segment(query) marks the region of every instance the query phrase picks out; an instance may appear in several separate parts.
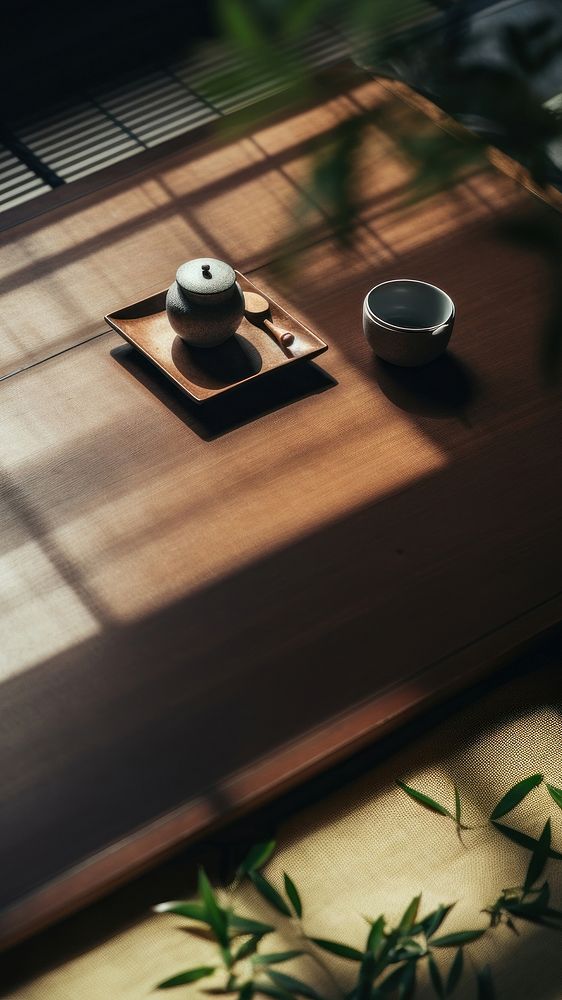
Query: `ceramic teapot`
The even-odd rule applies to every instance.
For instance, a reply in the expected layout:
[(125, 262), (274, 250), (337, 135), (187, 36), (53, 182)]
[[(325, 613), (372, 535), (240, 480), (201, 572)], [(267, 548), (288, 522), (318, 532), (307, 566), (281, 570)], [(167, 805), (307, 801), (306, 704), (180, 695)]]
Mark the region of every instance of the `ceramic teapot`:
[(233, 268), (225, 262), (208, 257), (195, 259), (182, 264), (177, 270), (175, 282), (169, 288), (166, 299), (166, 309), (169, 322), (173, 329), (188, 345), (203, 348), (212, 348), (220, 345), (236, 332), (244, 313), (244, 298)]

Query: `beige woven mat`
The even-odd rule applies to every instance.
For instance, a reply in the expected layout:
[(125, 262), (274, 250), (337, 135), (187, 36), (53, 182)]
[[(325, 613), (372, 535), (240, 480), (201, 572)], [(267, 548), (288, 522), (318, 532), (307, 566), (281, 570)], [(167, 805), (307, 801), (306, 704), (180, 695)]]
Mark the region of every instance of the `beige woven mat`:
[[(486, 924), (480, 908), (497, 897), (502, 887), (521, 884), (529, 854), (488, 828), (467, 834), (467, 849), (461, 846), (450, 823), (413, 803), (393, 783), (400, 776), (452, 806), (452, 780), (460, 785), (468, 821), (479, 822), (515, 780), (539, 770), (554, 784), (562, 787), (562, 723), (558, 664), (550, 661), (530, 676), (509, 681), (398, 752), (353, 783), (292, 816), (278, 832), (278, 850), (266, 873), (279, 884), (280, 873), (287, 869), (301, 889), (308, 933), (361, 945), (366, 930), (361, 914), (399, 916), (413, 895), (422, 892), (422, 907), (426, 912), (440, 902), (459, 900), (445, 927), (452, 930)], [(57, 951), (50, 955), (53, 964), (8, 993), (10, 1000), (132, 1000), (150, 996), (154, 983), (193, 964), (203, 964), (214, 954), (209, 943), (184, 934), (179, 917), (146, 915), (65, 961)], [(477, 962), (492, 963), (499, 1000), (562, 1000), (562, 934), (527, 924), (518, 938), (502, 927), (469, 947)], [(505, 821), (537, 837), (549, 812), (552, 818), (554, 845), (562, 850), (562, 814), (540, 786)], [(178, 861), (176, 888), (168, 865), (164, 897), (183, 895), (195, 866), (188, 872)], [(282, 968), (330, 990), (309, 958)], [(272, 915), (249, 889), (240, 894), (239, 910), (259, 918)], [(562, 907), (562, 862), (549, 861), (547, 872), (555, 905)], [(280, 931), (267, 950), (291, 947), (290, 923), (279, 918)], [(350, 964), (337, 958), (328, 963), (345, 988), (349, 980)], [(111, 900), (95, 908), (97, 929), (112, 918)], [(169, 997), (202, 996), (196, 986), (169, 991)], [(475, 996), (472, 977), (454, 995), (461, 1000)], [(422, 998), (435, 995), (423, 983), (416, 994)], [(26, 946), (32, 961), (34, 946)]]

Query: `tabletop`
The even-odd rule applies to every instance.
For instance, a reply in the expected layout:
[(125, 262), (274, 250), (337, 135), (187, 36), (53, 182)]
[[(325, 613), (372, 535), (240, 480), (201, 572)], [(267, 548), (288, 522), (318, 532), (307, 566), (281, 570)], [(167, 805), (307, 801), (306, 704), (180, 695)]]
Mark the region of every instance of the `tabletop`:
[[(389, 137), (372, 128), (358, 175), (359, 223), (353, 245), (344, 249), (335, 239), (321, 205), (309, 203), (289, 275), (276, 266), (282, 241), (302, 213), (307, 160), (313, 143), (362, 104), (389, 99), (378, 84), (373, 82), (241, 138), (206, 139), (83, 197), (12, 227), (1, 235), (2, 421), (0, 426), (2, 546), (0, 575), (3, 813), (0, 846), (4, 859), (0, 936), (6, 945), (93, 898), (194, 836), (269, 797), (477, 677), (522, 643), (561, 620), (562, 476), (559, 387), (544, 382), (539, 365), (541, 331), (549, 309), (552, 274), (540, 253), (509, 243), (498, 224), (509, 213), (528, 212), (532, 199), (508, 178), (484, 171), (430, 200), (398, 210), (410, 174)], [(207, 253), (230, 262), (330, 344), (326, 355), (202, 407), (193, 406), (102, 322), (103, 315), (168, 285), (180, 261)], [(397, 274), (436, 282), (450, 293), (457, 305), (457, 324), (448, 355), (424, 371), (397, 370), (374, 359), (361, 333), (361, 304), (370, 286)]]

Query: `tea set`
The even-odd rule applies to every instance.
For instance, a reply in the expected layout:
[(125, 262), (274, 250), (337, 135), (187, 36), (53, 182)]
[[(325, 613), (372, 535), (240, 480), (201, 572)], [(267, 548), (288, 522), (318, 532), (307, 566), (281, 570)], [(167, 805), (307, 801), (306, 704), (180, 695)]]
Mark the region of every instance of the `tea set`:
[[(106, 322), (145, 357), (195, 404), (202, 404), (289, 365), (305, 360), (311, 360), (328, 350), (328, 345), (316, 333), (290, 314), (245, 276), (223, 261), (207, 257), (187, 261), (177, 269), (176, 278), (170, 287), (106, 316)], [(412, 279), (396, 279), (378, 284), (367, 293), (363, 305), (363, 330), (368, 343), (376, 355), (394, 365), (409, 367), (424, 365), (436, 359), (445, 351), (453, 330), (455, 307), (450, 297), (435, 285)]]
[[(255, 292), (242, 290), (232, 267), (223, 261), (211, 258), (199, 258), (181, 264), (166, 297), (166, 311), (169, 323), (175, 332), (189, 347), (212, 349), (221, 345), (236, 333), (244, 316), (265, 332), (290, 356), (295, 348), (295, 334), (272, 323), (268, 299)], [(363, 302), (363, 329), (366, 339), (376, 355), (394, 365), (410, 367), (428, 364), (445, 351), (452, 333), (455, 317), (455, 306), (449, 295), (438, 287), (423, 281), (401, 278), (380, 283), (368, 292)]]

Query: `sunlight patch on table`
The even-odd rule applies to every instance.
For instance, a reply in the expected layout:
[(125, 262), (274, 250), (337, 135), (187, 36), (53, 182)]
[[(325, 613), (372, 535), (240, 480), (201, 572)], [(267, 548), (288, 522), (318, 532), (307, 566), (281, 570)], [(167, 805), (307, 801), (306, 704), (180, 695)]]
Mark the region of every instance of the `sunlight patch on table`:
[[(184, 425), (174, 420), (151, 428), (150, 449), (133, 446), (121, 490), (110, 496), (100, 495), (91, 509), (71, 500), (64, 521), (53, 528), (50, 538), (67, 559), (79, 562), (84, 584), (112, 620), (129, 621), (166, 606), (285, 547), (431, 475), (447, 464), (448, 456), (401, 411), (374, 396), (368, 377), (359, 377), (341, 405), (337, 422), (323, 420), (317, 397), (301, 402), (300, 418), (287, 422), (283, 410), (245, 427), (246, 447), (234, 450), (229, 434), (211, 444), (186, 438)], [(331, 353), (333, 370), (338, 352), (334, 346)], [(130, 410), (128, 420), (134, 428), (135, 412)], [(264, 435), (270, 442), (266, 453), (263, 448)], [(272, 522), (272, 496), (275, 500), (275, 518)], [(183, 450), (186, 461), (178, 460)]]
[(0, 682), (27, 669), (93, 635), (99, 630), (93, 615), (87, 610), (74, 590), (54, 567), (38, 542), (30, 540), (0, 555), (0, 631), (1, 637)]

